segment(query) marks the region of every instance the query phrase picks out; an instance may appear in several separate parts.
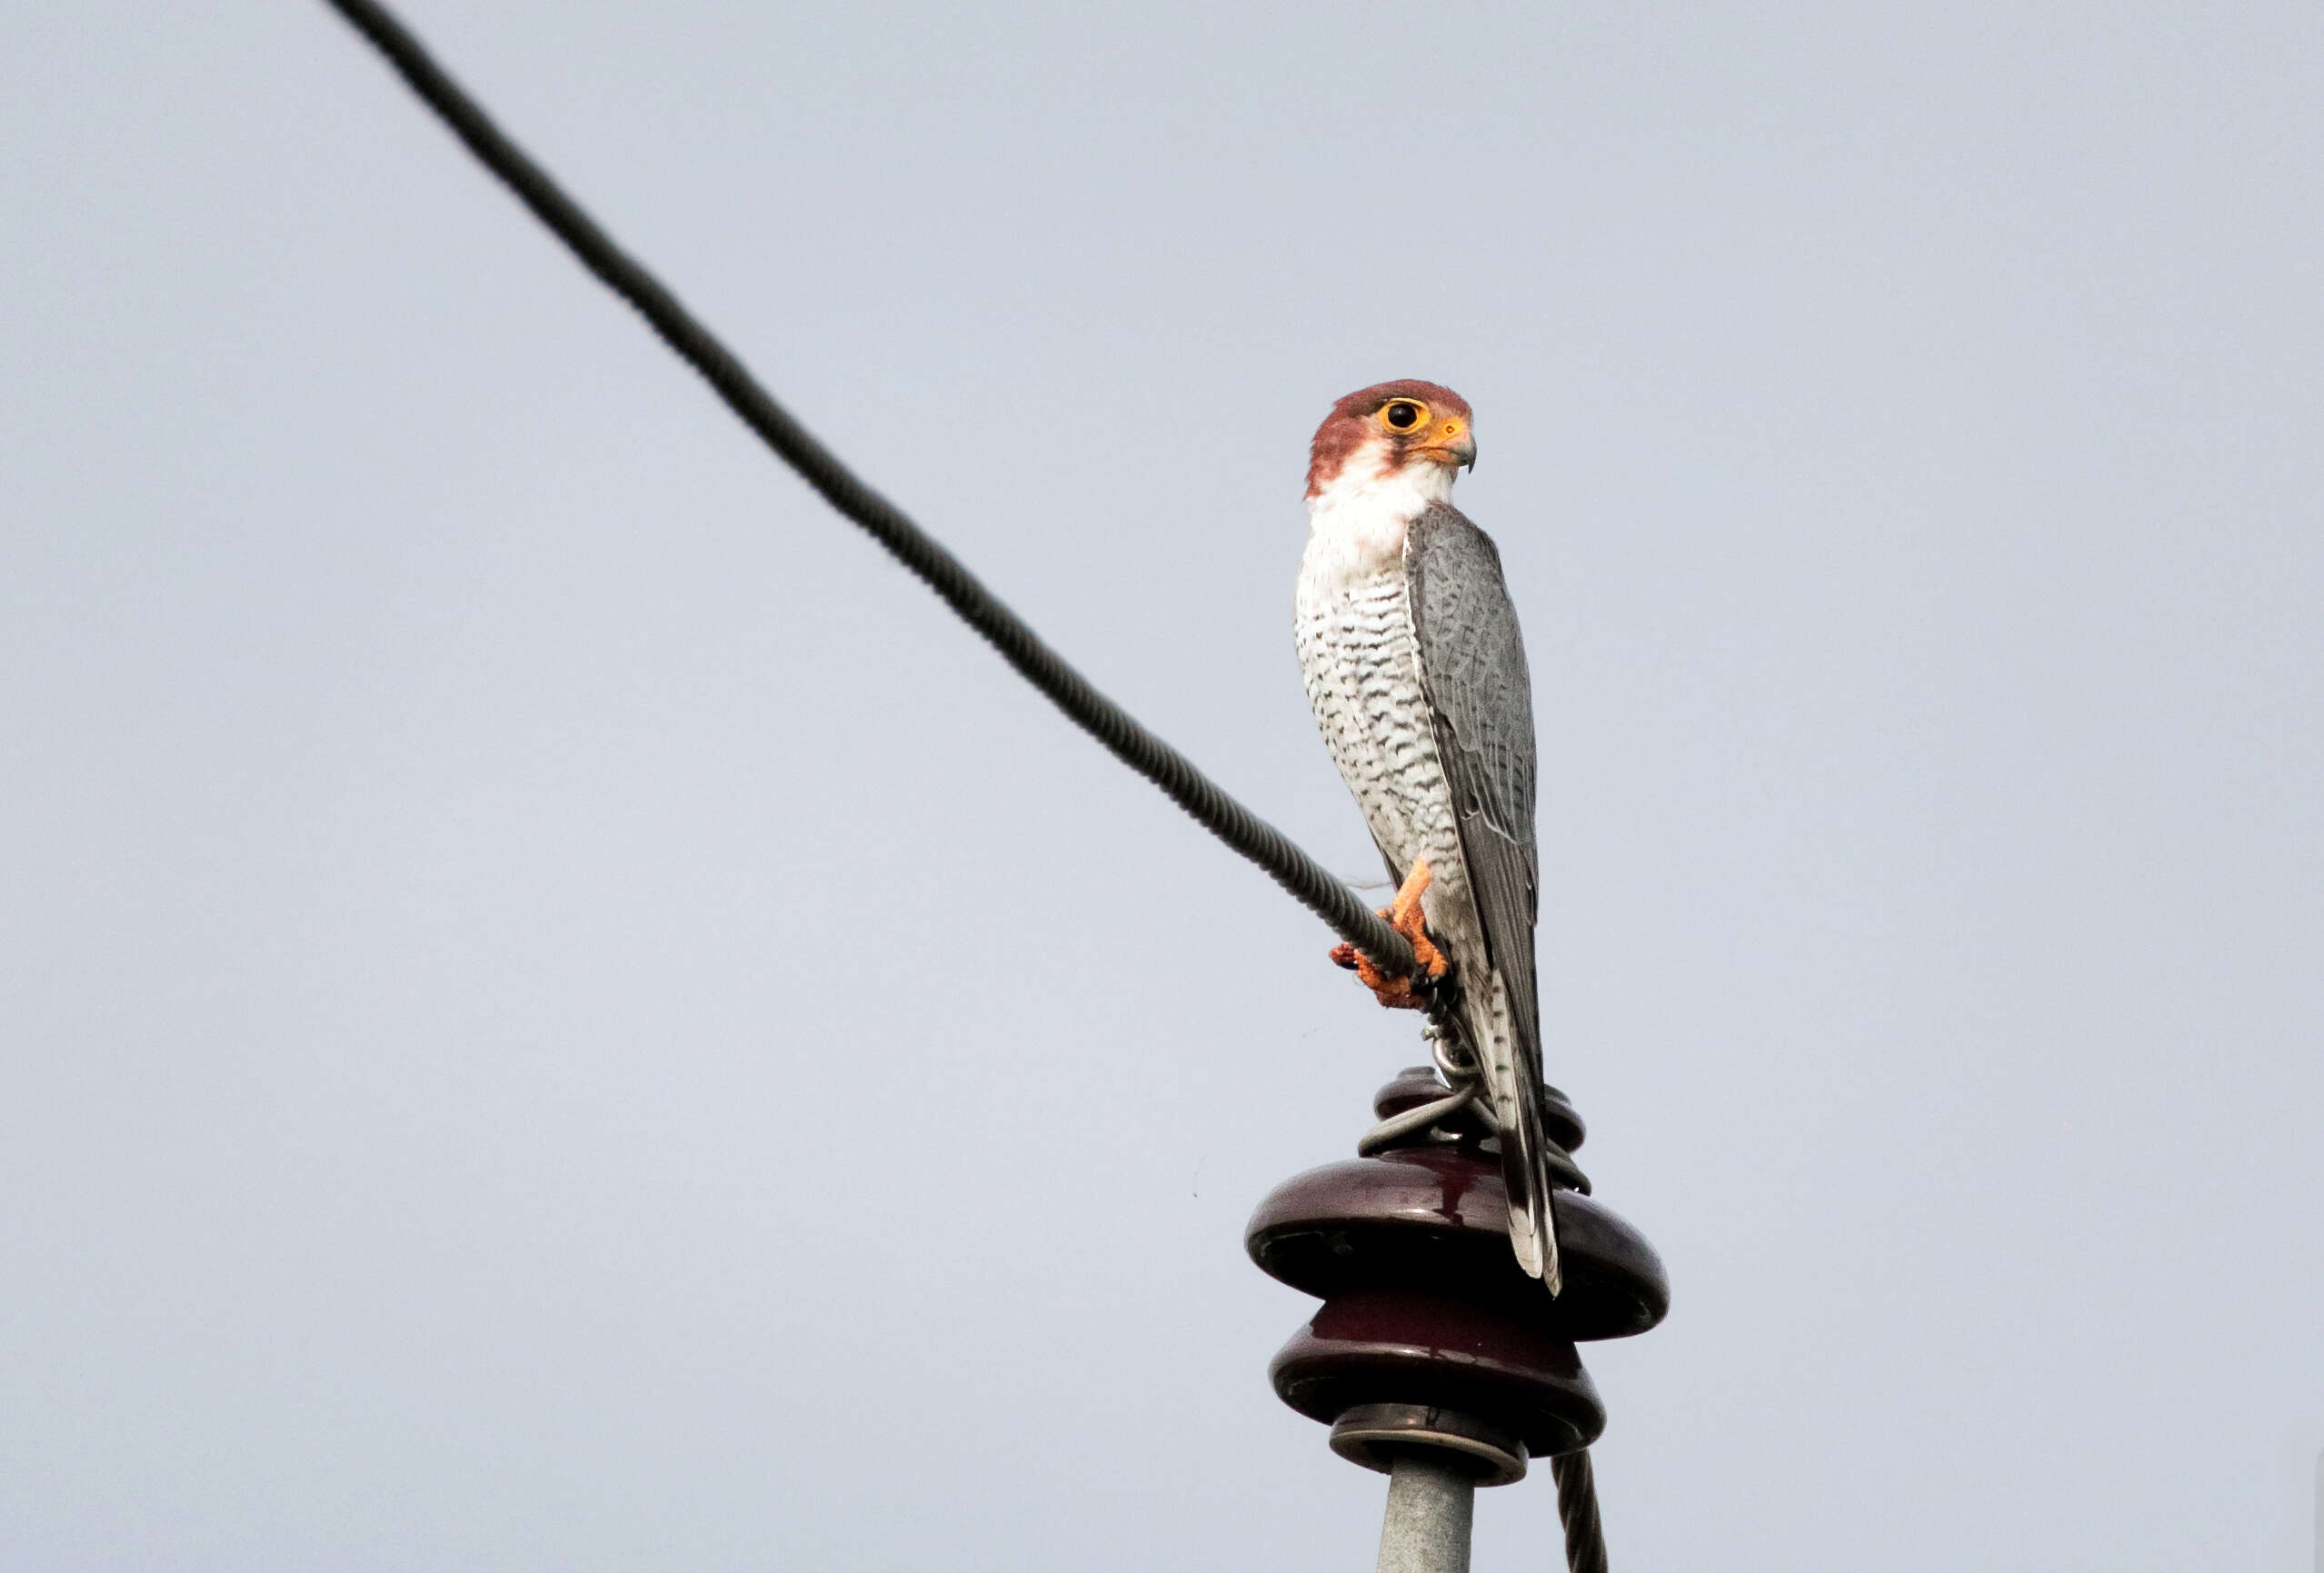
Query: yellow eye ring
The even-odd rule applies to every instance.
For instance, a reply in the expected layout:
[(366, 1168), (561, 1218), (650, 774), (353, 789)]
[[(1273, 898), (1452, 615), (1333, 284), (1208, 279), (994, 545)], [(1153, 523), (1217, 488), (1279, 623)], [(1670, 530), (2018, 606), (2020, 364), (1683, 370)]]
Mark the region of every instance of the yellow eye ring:
[(1420, 430), (1429, 423), (1430, 411), (1426, 404), (1413, 399), (1397, 399), (1390, 402), (1380, 410), (1377, 417), (1383, 425), (1399, 433), (1410, 433)]

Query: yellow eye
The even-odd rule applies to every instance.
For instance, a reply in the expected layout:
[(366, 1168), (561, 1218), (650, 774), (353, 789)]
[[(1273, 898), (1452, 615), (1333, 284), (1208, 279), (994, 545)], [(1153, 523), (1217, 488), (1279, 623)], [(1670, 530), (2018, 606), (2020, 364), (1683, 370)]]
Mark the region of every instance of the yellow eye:
[(1415, 431), (1427, 423), (1430, 414), (1426, 405), (1413, 400), (1395, 400), (1385, 405), (1379, 413), (1379, 419), (1394, 432), (1406, 433)]

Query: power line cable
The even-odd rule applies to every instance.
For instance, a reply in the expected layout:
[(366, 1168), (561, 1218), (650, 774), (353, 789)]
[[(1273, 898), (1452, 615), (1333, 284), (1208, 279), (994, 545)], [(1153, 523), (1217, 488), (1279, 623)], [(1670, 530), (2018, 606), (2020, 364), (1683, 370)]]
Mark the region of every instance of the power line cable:
[(327, 0), (370, 41), (456, 135), (596, 276), (633, 306), (664, 342), (704, 377), (727, 405), (836, 510), (860, 525), (932, 589), (1073, 722), (1392, 975), (1409, 973), (1414, 965), (1411, 946), (1339, 878), (1208, 778), (1193, 762), (1094, 687), (944, 547), (853, 473), (773, 399), (734, 355), (646, 269), (621, 247), (441, 68), (416, 37), (375, 0)]
[(1594, 1469), (1588, 1450), (1552, 1457), (1551, 1463), (1569, 1573), (1609, 1573), (1608, 1556), (1594, 1482)]
[[(773, 399), (734, 355), (648, 271), (624, 251), (440, 67), (414, 35), (376, 0), (327, 0), (372, 43), (453, 132), (598, 278), (632, 304), (671, 348), (701, 373), (729, 407), (836, 510), (860, 525), (928, 585), (1067, 716), (1228, 845), (1255, 864), (1332, 929), (1392, 973), (1410, 973), (1415, 963), (1410, 945), (1334, 874), (1210, 780), (1193, 762), (1094, 687), (945, 548), (849, 469)], [(1590, 1460), (1586, 1453), (1553, 1460), (1568, 1560), (1573, 1573), (1605, 1573), (1606, 1555)]]

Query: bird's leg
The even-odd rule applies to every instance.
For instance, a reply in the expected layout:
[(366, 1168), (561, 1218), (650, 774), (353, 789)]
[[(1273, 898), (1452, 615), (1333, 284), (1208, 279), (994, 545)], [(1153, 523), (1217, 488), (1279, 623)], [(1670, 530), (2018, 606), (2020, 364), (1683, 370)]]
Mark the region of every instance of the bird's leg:
[(1418, 859), (1391, 903), (1380, 913), (1411, 944), (1416, 961), (1428, 981), (1441, 981), (1449, 971), (1450, 961), (1427, 936), (1422, 911), (1422, 898), (1434, 878), (1426, 859)]
[(1330, 957), (1336, 964), (1353, 971), (1385, 1008), (1426, 1009), (1428, 1004), (1421, 985), (1441, 981), (1449, 971), (1450, 961), (1427, 937), (1421, 901), (1433, 877), (1425, 859), (1417, 860), (1390, 906), (1380, 910), (1380, 915), (1411, 943), (1418, 968), (1415, 973), (1388, 975), (1352, 944), (1343, 942), (1333, 949)]

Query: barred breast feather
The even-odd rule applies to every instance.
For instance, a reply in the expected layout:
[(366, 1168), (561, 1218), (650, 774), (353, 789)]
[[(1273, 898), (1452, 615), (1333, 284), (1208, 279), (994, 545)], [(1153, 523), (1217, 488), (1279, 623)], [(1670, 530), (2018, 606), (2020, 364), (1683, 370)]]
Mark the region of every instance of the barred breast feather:
[(1302, 573), (1296, 633), (1304, 684), (1327, 748), (1362, 811), (1392, 876), (1401, 881), (1417, 858), (1426, 857), (1440, 881), (1450, 876), (1458, 883), (1458, 840), (1449, 793), (1437, 756), (1433, 722), (1423, 685), (1401, 554), (1374, 572), (1335, 579), (1319, 572)]

